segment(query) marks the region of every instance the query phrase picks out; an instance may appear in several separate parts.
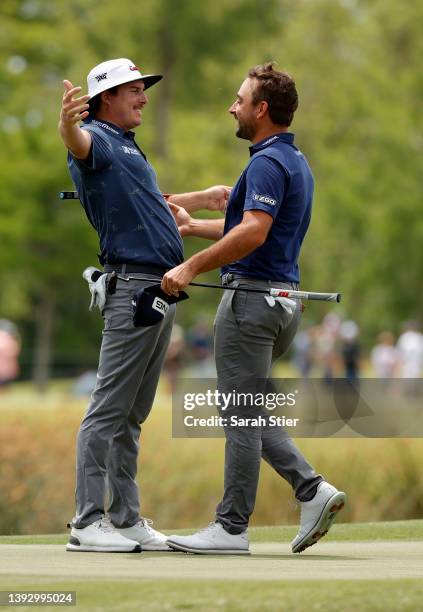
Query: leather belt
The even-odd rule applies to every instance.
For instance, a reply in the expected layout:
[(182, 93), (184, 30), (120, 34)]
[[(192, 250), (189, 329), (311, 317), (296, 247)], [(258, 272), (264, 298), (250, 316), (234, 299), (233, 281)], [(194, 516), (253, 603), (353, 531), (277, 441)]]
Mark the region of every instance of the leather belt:
[(104, 264), (104, 271), (106, 273), (115, 271), (115, 272), (124, 274), (129, 273), (133, 273), (150, 274), (159, 276), (163, 276), (169, 269), (163, 267), (150, 264), (119, 263), (113, 264)]

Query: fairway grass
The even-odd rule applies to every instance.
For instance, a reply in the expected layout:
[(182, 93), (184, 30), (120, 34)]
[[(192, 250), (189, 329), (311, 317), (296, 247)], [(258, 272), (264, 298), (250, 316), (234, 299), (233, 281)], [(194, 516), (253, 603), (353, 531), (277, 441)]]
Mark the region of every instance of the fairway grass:
[[(66, 542), (68, 535), (0, 536), (0, 590), (71, 590), (77, 592), (77, 610), (146, 612), (176, 610), (247, 612), (256, 610), (302, 612), (318, 610), (342, 612), (415, 611), (420, 609), (423, 596), (423, 520), (387, 523), (347, 524), (335, 525), (325, 541), (301, 555), (291, 555), (287, 544), (295, 534), (296, 527), (258, 527), (249, 529), (254, 554), (246, 559), (234, 556), (225, 559), (214, 556), (202, 557), (172, 553), (129, 555), (74, 554), (55, 549)], [(34, 553), (34, 547), (47, 545), (39, 564), (25, 565)], [(396, 562), (394, 550), (398, 550), (404, 563), (411, 567), (411, 577), (406, 578), (406, 567), (399, 565), (391, 571)], [(351, 566), (355, 568), (351, 579), (343, 579)], [(48, 555), (56, 556), (59, 566), (49, 562)], [(249, 567), (251, 571), (241, 580), (243, 569)], [(151, 572), (157, 569), (159, 578), (151, 579)], [(385, 569), (389, 578), (377, 579)], [(128, 573), (116, 571), (124, 567), (129, 567)], [(222, 574), (222, 568), (227, 565), (228, 575)], [(87, 571), (81, 571), (81, 564), (87, 564)], [(22, 544), (22, 567), (19, 551)], [(19, 607), (24, 610), (33, 608)]]
[[(354, 524), (346, 523), (335, 524), (332, 528), (328, 537), (332, 541), (378, 541), (409, 540), (423, 540), (423, 520), (410, 520), (406, 521), (400, 521), (369, 523), (358, 523)], [(265, 527), (252, 527), (248, 530), (250, 542), (290, 542), (294, 537), (297, 531), (297, 526), (275, 526)], [(0, 536), (0, 544), (65, 544), (68, 538), (68, 534), (42, 534), (40, 535), (26, 535), (20, 536), (6, 535)], [(163, 530), (167, 534), (189, 534), (194, 532), (196, 528), (188, 529)]]
[[(331, 582), (329, 576), (327, 581), (305, 581), (299, 584), (285, 581), (196, 581), (192, 580), (180, 581), (153, 581), (149, 580), (129, 581), (49, 581), (16, 581), (13, 588), (20, 590), (72, 590), (77, 592), (77, 610), (95, 610), (109, 612), (155, 612), (193, 610), (197, 612), (253, 612), (257, 611), (274, 612), (284, 611), (295, 612), (321, 611), (330, 612), (415, 612), (420, 609), (423, 598), (423, 581), (415, 579), (390, 581), (365, 580)], [(0, 588), (5, 590), (13, 587), (0, 580)], [(34, 608), (19, 607), (20, 610), (34, 610)], [(47, 610), (58, 610), (56, 606)]]

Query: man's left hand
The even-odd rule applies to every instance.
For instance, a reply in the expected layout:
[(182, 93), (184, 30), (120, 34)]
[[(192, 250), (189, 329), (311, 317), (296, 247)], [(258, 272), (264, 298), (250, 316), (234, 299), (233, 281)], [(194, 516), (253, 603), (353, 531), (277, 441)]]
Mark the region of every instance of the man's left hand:
[(216, 185), (204, 190), (207, 200), (206, 205), (206, 209), (214, 211), (220, 211), (224, 212), (226, 210), (227, 204), (231, 191), (231, 187), (223, 185)]
[(179, 295), (179, 291), (184, 289), (192, 280), (194, 278), (195, 274), (190, 265), (186, 262), (174, 268), (165, 274), (163, 277), (161, 285), (162, 290), (169, 295)]

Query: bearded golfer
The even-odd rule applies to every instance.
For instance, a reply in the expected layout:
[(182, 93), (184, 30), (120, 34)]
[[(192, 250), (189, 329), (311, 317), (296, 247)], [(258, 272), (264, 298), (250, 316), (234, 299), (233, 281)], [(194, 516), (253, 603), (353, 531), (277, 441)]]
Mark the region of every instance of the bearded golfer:
[[(222, 266), (222, 286), (252, 289), (274, 287), (298, 289), (299, 277), (298, 260), (301, 246), (310, 222), (313, 190), (313, 177), (306, 159), (294, 143), (294, 135), (288, 131), (298, 104), (298, 99), (295, 83), (289, 75), (278, 71), (270, 63), (250, 69), (229, 111), (238, 122), (237, 136), (252, 142), (249, 162), (232, 191), (228, 204), (225, 220), (212, 221), (193, 219), (183, 210), (172, 207), (182, 235), (200, 236), (216, 240), (215, 244), (195, 255), (166, 274), (162, 282), (163, 291), (177, 295), (196, 275)], [(299, 531), (292, 543), (292, 552), (301, 552), (327, 533), (337, 513), (344, 505), (346, 496), (318, 475), (281, 428), (266, 426), (225, 427), (226, 442), (223, 498), (217, 506), (215, 521), (207, 528), (191, 536), (170, 536), (167, 543), (174, 549), (201, 554), (249, 554), (248, 523), (254, 508), (261, 458), (265, 459), (292, 487), (301, 507), (301, 523)], [(272, 361), (284, 353), (292, 342), (300, 321), (301, 307), (297, 301), (292, 309), (278, 303), (269, 304), (261, 294), (238, 291), (225, 291), (218, 309), (215, 322), (215, 352), (219, 390), (230, 395), (234, 390), (241, 393), (255, 391), (258, 381), (266, 381), (270, 374)], [(244, 410), (251, 416), (260, 409), (252, 405), (240, 408), (234, 405), (225, 410), (225, 416), (242, 416)]]
[[(88, 219), (98, 233), (100, 245), (99, 259), (106, 272), (117, 271), (119, 275), (152, 279), (145, 281), (118, 281), (115, 295), (108, 295), (103, 311), (104, 327), (96, 386), (87, 412), (79, 431), (77, 449), (76, 510), (67, 550), (108, 552), (169, 550), (165, 536), (151, 527), (151, 522), (141, 517), (139, 496), (136, 478), (141, 426), (151, 410), (175, 315), (175, 303), (170, 307), (160, 324), (148, 327), (133, 327), (131, 297), (138, 288), (156, 284), (165, 272), (183, 261), (182, 241), (172, 213), (157, 185), (155, 172), (135, 140), (133, 129), (141, 125), (143, 108), (148, 102), (146, 90), (162, 79), (161, 75), (143, 75), (130, 59), (121, 58), (104, 62), (94, 67), (87, 77), (89, 95), (79, 96), (81, 89), (66, 80), (59, 125), (59, 132), (68, 151), (69, 170)], [(225, 207), (229, 189), (222, 185), (202, 191), (172, 196), (172, 200), (190, 210), (201, 208), (220, 209)], [(107, 516), (105, 507), (106, 479), (108, 484)]]

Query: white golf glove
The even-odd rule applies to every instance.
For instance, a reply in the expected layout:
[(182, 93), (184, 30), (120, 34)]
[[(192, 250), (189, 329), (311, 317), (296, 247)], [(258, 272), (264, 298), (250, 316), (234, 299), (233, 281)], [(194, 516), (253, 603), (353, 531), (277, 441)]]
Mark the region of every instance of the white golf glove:
[(88, 309), (91, 311), (97, 306), (101, 313), (104, 308), (106, 301), (106, 286), (107, 274), (92, 266), (85, 269), (82, 275), (84, 279), (88, 282), (89, 288), (91, 295), (91, 301)]
[(296, 301), (288, 298), (282, 297), (276, 297), (265, 295), (264, 297), (268, 305), (273, 308), (275, 306), (276, 302), (280, 304), (284, 310), (288, 312), (289, 316), (294, 314), (296, 307)]

